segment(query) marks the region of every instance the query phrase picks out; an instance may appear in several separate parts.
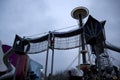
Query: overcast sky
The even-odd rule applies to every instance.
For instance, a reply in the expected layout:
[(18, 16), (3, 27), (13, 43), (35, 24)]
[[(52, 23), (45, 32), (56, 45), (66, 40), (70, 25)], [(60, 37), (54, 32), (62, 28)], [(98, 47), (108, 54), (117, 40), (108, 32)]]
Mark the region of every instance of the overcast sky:
[[(120, 20), (119, 16), (120, 14), (120, 0), (0, 0), (0, 40), (2, 40), (2, 43), (12, 45), (12, 44), (14, 40), (15, 34), (17, 34), (20, 36), (30, 36), (36, 34), (38, 34), (63, 28), (74, 25), (77, 25), (77, 21), (71, 17), (71, 11), (76, 7), (80, 6), (84, 6), (88, 8), (89, 10), (89, 14), (93, 16), (95, 18), (100, 21), (105, 20), (107, 21), (105, 25), (105, 29), (106, 33), (107, 41), (115, 45), (120, 46), (120, 36), (119, 38), (120, 32), (120, 24), (119, 26)], [(54, 71), (64, 70), (77, 55), (78, 54), (78, 50), (74, 49), (76, 50), (64, 51), (55, 51), (55, 64)], [(45, 53), (42, 53), (40, 54), (29, 56), (33, 59), (40, 63), (44, 66), (45, 60)], [(120, 56), (120, 55), (116, 54), (110, 54), (116, 58), (119, 58)], [(77, 63), (74, 63), (74, 68), (76, 64), (77, 66)], [(79, 26), (76, 26), (73, 28), (77, 28)], [(42, 35), (38, 35), (36, 36), (40, 36)], [(33, 36), (31, 37), (36, 37), (34, 36)]]

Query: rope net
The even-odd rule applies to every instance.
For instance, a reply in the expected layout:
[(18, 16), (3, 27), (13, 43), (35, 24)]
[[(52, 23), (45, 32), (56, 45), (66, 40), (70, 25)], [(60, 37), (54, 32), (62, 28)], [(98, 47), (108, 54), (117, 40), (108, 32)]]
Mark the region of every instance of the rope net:
[[(82, 29), (78, 29), (76, 30), (75, 30), (67, 32), (60, 32), (62, 33), (56, 32), (51, 32), (48, 34), (42, 37), (35, 39), (30, 39), (29, 37), (30, 47), (29, 53), (32, 54), (39, 53), (45, 51), (49, 48), (51, 48), (59, 50), (64, 50), (76, 48), (81, 46), (80, 35), (82, 33)], [(53, 46), (54, 44), (54, 48)]]
[(48, 41), (46, 39), (45, 41), (34, 43), (30, 43), (30, 49), (29, 53), (31, 54), (40, 53), (46, 51), (48, 47)]
[(63, 50), (71, 49), (76, 48), (80, 46), (81, 46), (80, 39), (80, 35), (74, 35), (76, 36), (67, 37), (63, 38), (55, 37), (54, 49)]

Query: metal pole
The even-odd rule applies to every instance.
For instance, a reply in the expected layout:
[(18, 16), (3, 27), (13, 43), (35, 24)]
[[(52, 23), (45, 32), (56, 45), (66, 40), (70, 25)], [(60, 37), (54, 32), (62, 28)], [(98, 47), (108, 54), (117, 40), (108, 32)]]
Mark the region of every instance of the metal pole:
[[(81, 54), (82, 53), (83, 64), (86, 64), (86, 54), (85, 47), (84, 34), (84, 29), (81, 35), (82, 48)], [(82, 16), (81, 14), (77, 15), (79, 16), (79, 27), (83, 27)]]
[[(78, 52), (78, 66), (80, 65), (80, 53), (81, 53), (81, 50), (79, 46), (79, 52)], [(79, 40), (79, 45), (80, 45), (80, 40)], [(80, 70), (80, 67), (77, 68)], [(80, 36), (79, 36), (80, 37)], [(79, 39), (80, 39), (80, 38)]]
[(47, 49), (46, 58), (45, 71), (45, 80), (47, 80), (47, 73), (48, 61), (49, 49), (50, 38), (50, 34), (49, 32), (48, 41), (48, 45)]
[(48, 49), (46, 55), (46, 59), (45, 70), (45, 80), (48, 80), (46, 79), (47, 77), (47, 73), (48, 61), (48, 51), (49, 53)]
[(54, 59), (54, 35), (52, 33), (52, 44), (51, 42), (52, 46), (51, 45), (52, 49), (52, 56), (51, 69), (51, 77), (53, 73), (53, 69)]
[[(81, 7), (77, 7), (72, 10), (71, 15), (73, 18), (78, 20), (79, 22), (79, 28), (83, 27), (82, 19), (83, 19), (88, 16), (89, 12), (89, 10), (85, 7), (79, 6)], [(86, 64), (86, 55), (85, 44), (84, 39), (85, 41), (84, 36), (84, 29), (79, 39), (79, 45), (81, 45), (80, 42), (82, 43), (82, 52), (79, 46), (78, 62), (78, 66), (80, 62), (80, 53), (82, 53), (82, 58), (83, 64)], [(80, 39), (81, 37), (81, 41)]]
[(115, 46), (111, 44), (106, 43), (105, 42), (104, 47), (109, 49), (120, 53), (120, 47)]
[(53, 74), (53, 70), (54, 58), (54, 49), (52, 49), (52, 57), (51, 68), (51, 76)]

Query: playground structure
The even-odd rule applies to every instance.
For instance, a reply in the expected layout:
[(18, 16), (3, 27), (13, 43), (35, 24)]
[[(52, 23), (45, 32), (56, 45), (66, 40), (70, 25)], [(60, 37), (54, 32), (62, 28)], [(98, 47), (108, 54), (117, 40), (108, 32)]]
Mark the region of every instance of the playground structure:
[[(79, 28), (77, 29), (66, 32), (51, 32), (51, 31), (47, 34), (41, 37), (35, 38), (21, 38), (20, 36), (16, 35), (15, 40), (13, 46), (5, 55), (6, 55), (4, 58), (5, 61), (4, 62), (7, 66), (8, 62), (8, 57), (14, 52), (20, 55), (35, 54), (40, 53), (46, 51), (46, 56), (45, 73), (45, 80), (46, 80), (47, 75), (48, 61), (49, 50), (52, 50), (51, 70), (50, 76), (51, 75), (53, 75), (53, 71), (54, 57), (54, 50), (66, 50), (70, 49), (79, 48), (79, 55), (82, 54), (82, 59), (83, 63), (82, 63), (80, 68), (87, 67), (88, 65), (88, 63), (86, 61), (86, 55), (88, 51), (86, 49), (86, 45), (90, 45), (90, 52), (96, 56), (96, 61), (95, 63), (98, 70), (97, 77), (98, 75), (99, 80), (103, 80), (101, 79), (102, 73), (102, 69), (103, 71), (106, 67), (110, 67), (114, 66), (110, 63), (109, 56), (106, 51), (105, 49), (107, 48), (118, 52), (120, 53), (120, 48), (117, 47), (110, 44), (106, 43), (106, 40), (104, 26), (106, 21), (99, 21), (92, 17), (89, 13), (88, 9), (84, 7), (78, 7), (74, 9), (73, 10), (71, 14), (73, 18), (78, 20), (79, 22)], [(88, 19), (86, 23), (84, 24), (83, 25), (82, 19), (83, 19), (88, 16)], [(10, 65), (8, 65), (7, 68), (11, 70)], [(87, 74), (86, 73), (84, 77), (86, 77)], [(80, 64), (79, 60), (78, 63), (79, 64)], [(91, 66), (90, 63), (89, 66)], [(80, 61), (80, 56), (79, 59)]]

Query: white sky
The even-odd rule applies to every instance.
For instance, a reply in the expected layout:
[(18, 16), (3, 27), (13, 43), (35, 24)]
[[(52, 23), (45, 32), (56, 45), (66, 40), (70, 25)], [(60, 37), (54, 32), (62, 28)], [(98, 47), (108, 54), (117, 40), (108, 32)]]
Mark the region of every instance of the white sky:
[[(0, 0), (0, 39), (1, 39), (3, 44), (7, 44), (12, 45), (12, 44), (14, 40), (15, 34), (17, 34), (23, 37), (24, 36), (28, 36), (32, 35), (46, 32), (51, 31), (58, 29), (64, 28), (69, 26), (76, 25), (77, 25), (77, 21), (72, 18), (71, 16), (71, 12), (73, 8), (80, 6), (84, 6), (88, 8), (89, 10), (90, 15), (91, 15), (95, 18), (100, 21), (105, 20), (107, 21), (105, 27), (106, 34), (107, 38), (108, 39), (106, 40), (115, 45), (120, 46), (120, 36), (119, 38), (120, 32), (120, 25), (119, 27), (120, 20), (119, 16), (120, 12), (120, 4), (119, 6), (120, 1), (118, 0)], [(58, 71), (61, 70), (66, 69), (66, 68), (74, 58), (77, 54), (78, 50), (71, 50), (69, 51), (55, 51), (55, 58), (54, 71)], [(44, 65), (45, 59), (45, 54), (43, 53), (31, 56), (31, 58)], [(113, 57), (119, 58), (120, 55), (116, 54), (112, 54)], [(75, 63), (74, 66), (78, 64), (76, 63)], [(78, 26), (74, 27), (76, 28)], [(49, 69), (48, 69), (49, 71), (51, 70)]]

